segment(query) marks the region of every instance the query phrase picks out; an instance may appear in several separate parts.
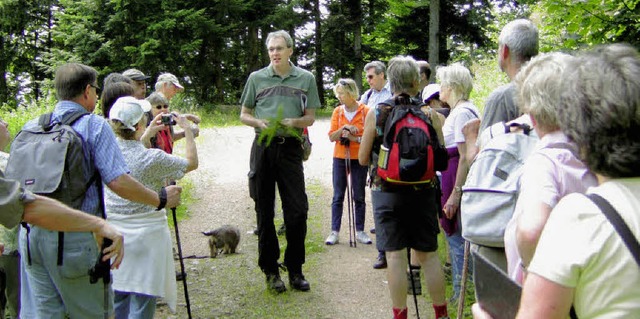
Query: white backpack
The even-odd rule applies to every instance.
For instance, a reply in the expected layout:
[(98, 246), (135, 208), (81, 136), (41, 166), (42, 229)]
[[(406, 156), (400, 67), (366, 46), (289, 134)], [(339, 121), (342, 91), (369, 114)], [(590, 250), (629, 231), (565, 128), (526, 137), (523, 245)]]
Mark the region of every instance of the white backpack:
[[(506, 226), (513, 214), (520, 188), (519, 182), (524, 162), (531, 153), (539, 139), (532, 130), (529, 125), (516, 123), (510, 124), (499, 122), (487, 128), (491, 138), (480, 151), (472, 163), (465, 183), (462, 188), (461, 211), (462, 235), (469, 242), (481, 245), (495, 247), (504, 247), (504, 233)], [(511, 127), (518, 127), (522, 130), (511, 132)]]

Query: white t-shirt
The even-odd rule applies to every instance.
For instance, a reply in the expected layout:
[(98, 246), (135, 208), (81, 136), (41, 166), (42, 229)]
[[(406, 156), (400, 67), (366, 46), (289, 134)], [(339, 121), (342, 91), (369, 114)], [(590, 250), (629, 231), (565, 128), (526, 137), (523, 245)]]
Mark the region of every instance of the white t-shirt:
[(447, 148), (457, 147), (457, 143), (464, 143), (465, 139), (462, 130), (463, 126), (469, 121), (478, 118), (480, 112), (471, 102), (465, 101), (453, 108), (444, 123), (442, 128), (445, 146)]
[[(573, 194), (562, 199), (552, 212), (542, 234), (534, 257), (528, 271), (561, 285), (575, 288), (573, 304), (580, 319), (595, 318), (636, 318), (640, 313), (640, 269), (620, 236), (597, 206), (583, 195)], [(629, 178), (609, 181), (597, 187), (589, 189), (588, 193), (596, 193), (607, 199), (622, 217), (637, 239), (640, 235), (640, 178)]]

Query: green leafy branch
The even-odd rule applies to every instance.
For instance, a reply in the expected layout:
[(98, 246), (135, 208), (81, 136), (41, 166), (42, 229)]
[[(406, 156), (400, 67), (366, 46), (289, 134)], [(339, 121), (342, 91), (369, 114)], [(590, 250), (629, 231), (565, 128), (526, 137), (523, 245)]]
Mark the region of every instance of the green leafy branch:
[(274, 138), (277, 136), (287, 136), (296, 137), (302, 139), (299, 129), (290, 126), (286, 126), (281, 123), (284, 117), (283, 114), (283, 107), (279, 106), (277, 110), (277, 114), (275, 118), (270, 118), (267, 128), (263, 129), (262, 130), (258, 138), (258, 143), (262, 143), (266, 138), (265, 146), (269, 146)]

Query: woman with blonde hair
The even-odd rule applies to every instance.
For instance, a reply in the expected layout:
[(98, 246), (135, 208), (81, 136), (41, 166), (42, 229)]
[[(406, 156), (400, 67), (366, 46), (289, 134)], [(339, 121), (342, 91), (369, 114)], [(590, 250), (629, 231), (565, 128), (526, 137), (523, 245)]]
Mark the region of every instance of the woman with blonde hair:
[[(328, 246), (338, 243), (345, 194), (345, 190), (349, 192), (351, 197), (355, 204), (354, 220), (356, 233), (354, 239), (363, 244), (371, 244), (371, 240), (364, 231), (365, 217), (365, 186), (368, 167), (359, 165), (358, 156), (365, 118), (369, 110), (367, 105), (357, 101), (359, 94), (356, 83), (351, 79), (340, 79), (335, 86), (333, 92), (342, 104), (334, 109), (331, 120), (331, 126), (328, 134), (330, 141), (335, 143), (333, 158), (333, 184), (334, 192), (332, 204), (332, 217), (331, 232), (325, 242)], [(347, 189), (349, 183), (351, 188)]]
[(441, 202), (443, 210), (443, 215), (440, 219), (440, 223), (445, 233), (449, 246), (449, 252), (452, 263), (452, 267), (454, 294), (450, 300), (450, 304), (457, 301), (461, 287), (461, 277), (463, 268), (464, 248), (464, 240), (461, 235), (460, 214), (459, 210), (462, 192), (461, 187), (465, 183), (471, 160), (466, 157), (466, 142), (462, 130), (465, 124), (469, 121), (480, 117), (477, 109), (469, 100), (469, 96), (473, 88), (473, 81), (470, 71), (459, 62), (448, 66), (438, 68), (436, 76), (440, 84), (440, 100), (448, 104), (451, 110), (442, 127), (444, 141), (449, 157), (448, 170), (441, 172), (442, 193)]

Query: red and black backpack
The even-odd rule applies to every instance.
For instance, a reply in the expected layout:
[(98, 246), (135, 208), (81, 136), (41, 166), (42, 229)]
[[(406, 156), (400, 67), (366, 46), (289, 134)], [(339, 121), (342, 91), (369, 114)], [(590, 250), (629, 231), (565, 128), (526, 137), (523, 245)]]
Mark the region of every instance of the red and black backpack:
[(436, 131), (427, 115), (421, 109), (424, 103), (407, 95), (400, 95), (377, 105), (380, 114), (388, 113), (384, 125), (384, 132), (378, 158), (377, 174), (384, 181), (394, 184), (424, 184), (432, 181), (437, 171), (446, 170), (448, 158), (445, 148), (439, 143)]

